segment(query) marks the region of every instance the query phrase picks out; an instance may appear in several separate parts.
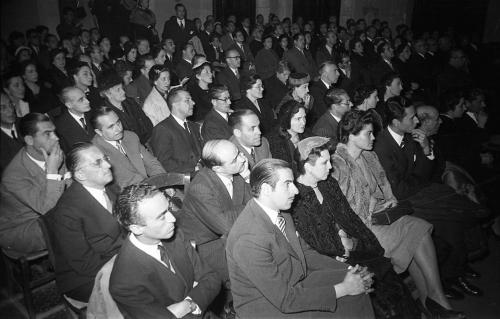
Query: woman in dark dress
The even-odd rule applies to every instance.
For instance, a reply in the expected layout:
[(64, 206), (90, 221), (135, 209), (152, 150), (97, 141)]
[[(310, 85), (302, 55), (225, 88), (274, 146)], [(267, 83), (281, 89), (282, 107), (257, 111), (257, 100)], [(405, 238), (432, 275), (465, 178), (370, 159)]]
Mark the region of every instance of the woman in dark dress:
[(297, 169), (294, 157), (295, 149), (300, 140), (311, 135), (305, 132), (306, 120), (306, 114), (304, 106), (298, 102), (293, 100), (291, 100), (282, 105), (278, 118), (278, 124), (272, 132), (267, 137), (270, 147), (272, 157), (284, 160), (292, 165), (292, 169), (295, 174)]
[(295, 155), (299, 174), (296, 185), (299, 193), (291, 209), (291, 213), (297, 230), (301, 237), (314, 249), (320, 253), (348, 263), (353, 266), (357, 264), (368, 267), (375, 275), (374, 291), (370, 294), (377, 318), (420, 318), (420, 312), (410, 293), (402, 281), (393, 270), (390, 260), (384, 257), (384, 250), (374, 235), (351, 209), (338, 184), (329, 174), (331, 168), (329, 146), (329, 139), (321, 137), (310, 137), (299, 142)]
[(39, 80), (39, 76), (36, 64), (36, 62), (29, 60), (21, 64), (21, 71), (25, 86), (25, 94), (24, 99), (30, 106), (30, 112), (45, 113), (59, 106), (58, 100), (51, 90), (43, 85)]
[(71, 78), (67, 71), (66, 60), (66, 52), (61, 49), (55, 49), (50, 52), (50, 57), (51, 65), (48, 74), (49, 80), (52, 85), (52, 89), (53, 93), (57, 95), (64, 88), (72, 85)]
[(192, 98), (195, 103), (195, 107), (191, 120), (198, 122), (203, 121), (206, 115), (212, 108), (211, 99), (209, 95), (209, 90), (210, 86), (213, 82), (213, 76), (212, 69), (210, 63), (206, 62), (199, 65), (195, 65), (193, 69), (195, 81), (188, 82), (187, 88), (190, 93)]

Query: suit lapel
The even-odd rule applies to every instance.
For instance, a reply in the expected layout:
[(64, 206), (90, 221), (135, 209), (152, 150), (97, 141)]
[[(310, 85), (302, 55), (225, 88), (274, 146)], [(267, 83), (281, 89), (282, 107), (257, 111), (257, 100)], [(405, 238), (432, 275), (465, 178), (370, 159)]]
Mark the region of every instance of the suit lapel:
[[(175, 237), (168, 241), (162, 241), (164, 246), (166, 249), (173, 267), (175, 271), (175, 277), (179, 278), (183, 283), (185, 287), (185, 296), (192, 287), (189, 283), (193, 282), (195, 279), (189, 276), (188, 269), (190, 268), (185, 265), (190, 265), (191, 262), (185, 258), (185, 254), (178, 253), (180, 251), (184, 251), (184, 247), (181, 247), (181, 249), (174, 249), (179, 243), (175, 241)], [(172, 274), (174, 273), (168, 271)]]

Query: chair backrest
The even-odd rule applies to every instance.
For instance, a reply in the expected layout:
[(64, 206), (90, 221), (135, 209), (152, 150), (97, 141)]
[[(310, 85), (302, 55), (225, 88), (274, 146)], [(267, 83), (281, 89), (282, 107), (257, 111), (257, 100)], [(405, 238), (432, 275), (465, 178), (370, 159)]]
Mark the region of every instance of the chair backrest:
[(186, 188), (190, 182), (190, 178), (184, 174), (180, 173), (164, 173), (160, 174), (146, 178), (143, 182), (153, 185), (159, 188), (159, 189), (163, 189), (176, 186), (183, 186)]
[(116, 257), (116, 254), (105, 264), (98, 273), (95, 280), (93, 289), (87, 307), (87, 319), (122, 319), (124, 318), (110, 294), (109, 291), (109, 285), (110, 277)]

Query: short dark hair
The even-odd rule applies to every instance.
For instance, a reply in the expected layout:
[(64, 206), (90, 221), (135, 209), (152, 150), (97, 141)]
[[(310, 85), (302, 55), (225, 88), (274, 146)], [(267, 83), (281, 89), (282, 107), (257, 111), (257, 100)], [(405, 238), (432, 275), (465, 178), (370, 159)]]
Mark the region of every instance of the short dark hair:
[(150, 56), (151, 55), (153, 59), (156, 59), (159, 54), (162, 50), (164, 50), (162, 46), (156, 45), (155, 45), (151, 48), (150, 52)]
[(281, 74), (285, 72), (286, 70), (290, 71), (291, 69), (289, 64), (286, 60), (282, 60), (280, 61), (279, 61), (277, 66), (276, 73)]
[(353, 104), (356, 106), (361, 105), (374, 91), (378, 91), (376, 87), (372, 85), (363, 85), (356, 88), (356, 89), (354, 93), (353, 100)]
[[(113, 214), (117, 219), (120, 225), (129, 231), (130, 225), (143, 225), (144, 221), (138, 213), (138, 205), (142, 200), (153, 197), (162, 192), (154, 186), (144, 183), (136, 184), (130, 185), (124, 188), (117, 198), (113, 210)], [(164, 194), (167, 198), (169, 197)]]
[(301, 108), (305, 110), (304, 105), (294, 100), (289, 100), (282, 105), (279, 112), (278, 117), (278, 133), (283, 136), (290, 137), (288, 131), (291, 126), (291, 120), (294, 115), (298, 113)]
[(290, 164), (284, 160), (278, 159), (268, 158), (270, 159), (264, 159), (255, 165), (252, 170), (250, 176), (250, 184), (252, 193), (254, 197), (258, 197), (260, 194), (262, 186), (265, 183), (269, 185), (274, 189), (279, 179), (277, 172), (280, 169), (291, 169)]
[(245, 93), (246, 93), (246, 91), (250, 89), (256, 84), (258, 80), (261, 80), (262, 81), (260, 76), (256, 74), (252, 74), (252, 75), (242, 77), (242, 78), (240, 81), (241, 87), (241, 91)]
[(107, 106), (100, 106), (92, 111), (91, 124), (92, 122), (93, 127), (100, 130), (102, 128), (99, 122), (99, 118), (102, 116), (104, 116), (114, 111), (113, 109)]
[(338, 104), (342, 102), (342, 96), (349, 96), (349, 95), (344, 89), (338, 88), (330, 88), (326, 93), (324, 99), (326, 104), (329, 109), (332, 104)]
[(449, 89), (442, 94), (441, 101), (441, 111), (446, 112), (450, 111), (454, 111), (456, 107), (459, 103), (462, 98), (465, 98), (465, 95), (463, 91), (458, 89)]
[(183, 7), (185, 10), (185, 6), (181, 3), (179, 3), (174, 6), (174, 10), (176, 10), (181, 7)]
[(360, 133), (366, 125), (370, 124), (374, 125), (374, 121), (372, 111), (351, 110), (351, 111), (346, 112), (339, 123), (338, 127), (339, 143), (347, 144), (350, 135), (356, 135)]
[(293, 41), (297, 41), (298, 40), (300, 36), (306, 36), (302, 33), (300, 32), (294, 35), (293, 36)]
[(478, 96), (485, 96), (485, 91), (479, 88), (472, 88), (466, 92), (466, 96), (465, 97), (467, 101), (471, 101), (475, 100)]
[(51, 119), (46, 115), (41, 113), (37, 113), (33, 112), (34, 113), (29, 113), (22, 117), (19, 123), (19, 132), (23, 138), (26, 136), (33, 136), (37, 133), (39, 129), (38, 127), (38, 123), (47, 122), (51, 122)]
[(79, 142), (72, 145), (71, 149), (68, 153), (65, 160), (68, 170), (72, 173), (73, 177), (75, 177), (75, 173), (81, 161), (81, 152), (95, 146), (92, 143), (88, 142)]
[(170, 110), (172, 110), (173, 103), (175, 103), (178, 97), (181, 92), (188, 92), (187, 90), (181, 87), (177, 87), (179, 88), (175, 88), (170, 91), (167, 96), (167, 104)]
[[(146, 61), (153, 61), (154, 59), (152, 55), (150, 54), (147, 54), (139, 56), (136, 62), (137, 67), (139, 70), (145, 67)], [(136, 48), (135, 46), (134, 48)]]
[(161, 73), (166, 72), (168, 72), (170, 76), (170, 72), (168, 68), (162, 65), (155, 65), (153, 66), (152, 66), (148, 74), (149, 76), (149, 80), (151, 84), (152, 87), (154, 87), (154, 82), (157, 81), (161, 74)]
[(384, 88), (390, 86), (394, 80), (394, 79), (398, 78), (402, 79), (401, 78), (400, 74), (393, 72), (391, 72), (387, 74), (381, 79), (381, 86), (385, 87)]
[(73, 84), (75, 84), (75, 82), (73, 76), (77, 74), (80, 70), (81, 68), (86, 67), (90, 69), (91, 69), (89, 65), (85, 62), (80, 61), (76, 61), (76, 62), (71, 64), (71, 66), (68, 70), (68, 74), (70, 75), (70, 79)]
[(211, 87), (209, 91), (209, 95), (211, 99), (216, 99), (220, 98), (221, 94), (226, 91), (229, 92), (229, 90), (227, 86), (225, 85), (215, 85)]
[(387, 123), (391, 123), (395, 119), (400, 121), (404, 118), (405, 114), (405, 109), (413, 106), (410, 100), (402, 96), (395, 96), (390, 98), (386, 101), (386, 105), (385, 114)]
[(242, 119), (245, 116), (253, 115), (257, 116), (252, 110), (248, 109), (239, 109), (241, 110), (236, 110), (228, 116), (228, 124), (233, 130), (236, 129), (241, 129)]

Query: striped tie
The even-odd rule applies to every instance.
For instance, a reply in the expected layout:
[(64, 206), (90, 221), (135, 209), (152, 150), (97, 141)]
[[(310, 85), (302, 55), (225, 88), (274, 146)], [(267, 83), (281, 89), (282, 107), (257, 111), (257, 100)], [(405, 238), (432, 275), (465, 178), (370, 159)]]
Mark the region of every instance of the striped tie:
[(281, 213), (282, 212), (279, 212), (277, 218), (276, 225), (288, 241), (288, 239), (285, 230), (286, 223), (285, 219)]

